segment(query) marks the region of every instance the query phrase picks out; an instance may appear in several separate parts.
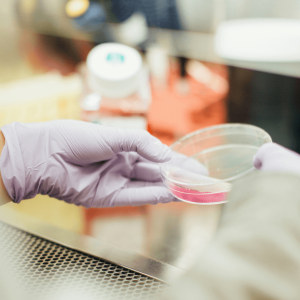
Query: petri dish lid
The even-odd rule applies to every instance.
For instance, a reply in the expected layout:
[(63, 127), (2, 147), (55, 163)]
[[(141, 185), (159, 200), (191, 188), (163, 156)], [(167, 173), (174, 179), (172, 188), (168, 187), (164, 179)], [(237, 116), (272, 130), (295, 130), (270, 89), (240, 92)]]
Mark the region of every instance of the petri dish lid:
[(209, 193), (216, 193), (230, 190), (231, 186), (230, 182), (247, 174), (254, 170), (252, 160), (258, 149), (264, 143), (272, 142), (271, 137), (265, 131), (258, 127), (245, 124), (223, 124), (196, 131), (182, 138), (169, 147), (174, 153), (173, 158), (169, 161), (160, 165), (161, 171), (165, 184), (170, 188), (179, 187)]

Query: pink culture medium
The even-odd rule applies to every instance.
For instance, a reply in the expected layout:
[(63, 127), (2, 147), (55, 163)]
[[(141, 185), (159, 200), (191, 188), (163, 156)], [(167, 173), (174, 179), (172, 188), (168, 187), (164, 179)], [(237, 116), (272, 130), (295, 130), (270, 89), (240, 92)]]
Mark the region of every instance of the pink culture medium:
[(171, 187), (170, 185), (170, 190), (174, 196), (181, 200), (198, 204), (218, 204), (226, 202), (228, 193), (228, 191), (222, 192), (213, 193), (205, 192), (201, 192), (194, 190), (193, 190), (172, 185)]

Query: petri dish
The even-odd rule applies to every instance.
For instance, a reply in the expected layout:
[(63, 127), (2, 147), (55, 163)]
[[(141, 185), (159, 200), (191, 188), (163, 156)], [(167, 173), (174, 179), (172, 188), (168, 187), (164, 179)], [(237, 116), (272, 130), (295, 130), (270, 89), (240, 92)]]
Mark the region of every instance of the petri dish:
[(170, 161), (160, 164), (160, 168), (163, 181), (173, 195), (179, 200), (195, 204), (207, 205), (212, 204), (219, 204), (227, 202), (227, 196), (232, 187), (232, 183), (237, 179), (255, 170), (252, 163), (253, 157), (261, 145), (272, 142), (270, 135), (261, 128), (252, 125), (232, 123), (234, 124), (223, 124), (202, 129), (191, 133), (185, 136), (170, 146), (173, 152), (173, 156)]

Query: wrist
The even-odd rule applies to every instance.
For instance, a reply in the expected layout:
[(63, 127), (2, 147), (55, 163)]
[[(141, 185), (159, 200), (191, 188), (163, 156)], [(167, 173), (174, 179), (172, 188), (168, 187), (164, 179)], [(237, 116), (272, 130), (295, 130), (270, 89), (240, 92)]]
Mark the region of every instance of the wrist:
[[(7, 191), (3, 182), (2, 176), (1, 173), (1, 169), (0, 171), (0, 205), (2, 205), (11, 201), (11, 199)], [(1, 130), (0, 131), (0, 157), (5, 144), (5, 138)]]

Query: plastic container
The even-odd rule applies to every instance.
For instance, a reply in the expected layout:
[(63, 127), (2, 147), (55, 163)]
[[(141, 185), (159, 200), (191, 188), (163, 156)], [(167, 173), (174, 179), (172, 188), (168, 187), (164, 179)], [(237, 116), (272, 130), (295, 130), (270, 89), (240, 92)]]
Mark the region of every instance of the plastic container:
[(151, 100), (151, 92), (149, 80), (148, 71), (139, 52), (133, 48), (116, 43), (104, 43), (93, 48), (88, 55), (85, 69), (82, 68), (81, 72), (85, 88), (80, 104), (82, 109), (81, 116), (82, 120), (109, 126), (120, 127), (130, 129), (148, 129), (147, 114)]
[(164, 182), (174, 196), (180, 200), (191, 203), (198, 204), (217, 204), (227, 202), (227, 195), (231, 188), (233, 181), (253, 171), (254, 169), (252, 161), (259, 147), (265, 143), (272, 142), (271, 138), (268, 133), (261, 129), (252, 125), (236, 124), (223, 124), (196, 131), (180, 139), (171, 146), (171, 149), (174, 153), (173, 158), (169, 161), (160, 165), (162, 177)]
[(143, 65), (142, 58), (138, 51), (128, 46), (116, 43), (104, 43), (93, 48), (88, 55), (87, 59), (88, 77), (88, 84), (92, 90), (97, 91), (103, 97), (114, 99), (124, 98), (133, 94), (138, 90), (140, 83), (140, 78)]

